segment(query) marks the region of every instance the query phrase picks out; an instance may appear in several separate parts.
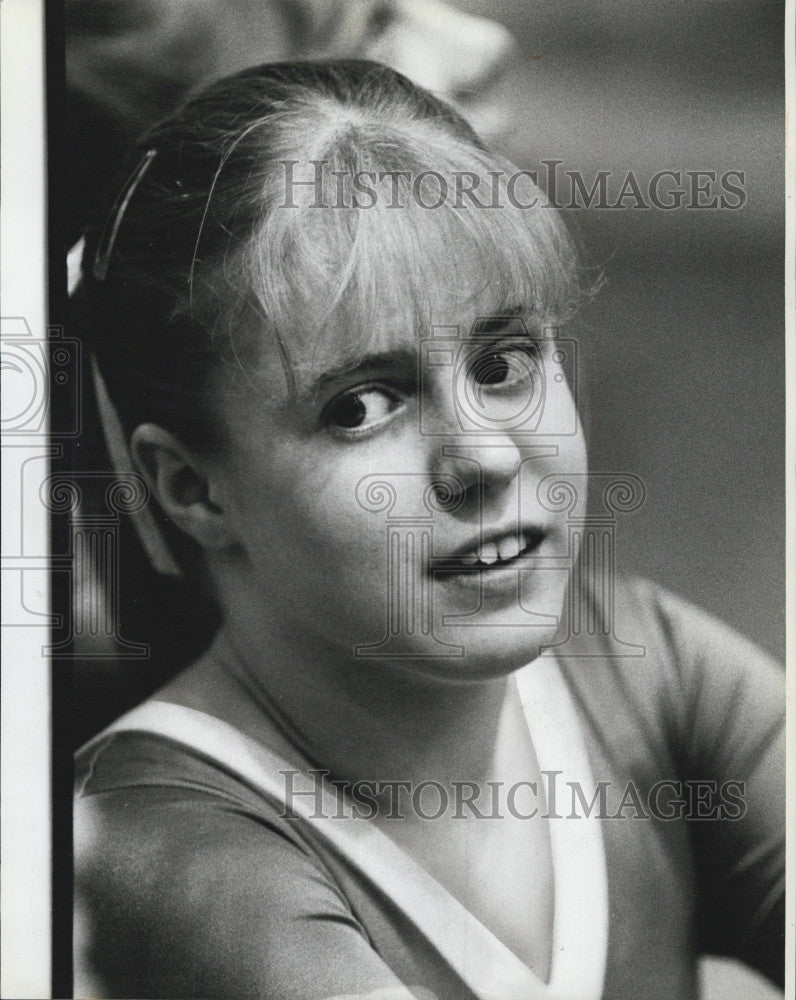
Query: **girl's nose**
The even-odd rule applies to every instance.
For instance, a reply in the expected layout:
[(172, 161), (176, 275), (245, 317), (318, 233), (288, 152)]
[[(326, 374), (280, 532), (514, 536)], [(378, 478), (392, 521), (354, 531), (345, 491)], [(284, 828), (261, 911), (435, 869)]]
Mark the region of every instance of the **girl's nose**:
[[(469, 349), (461, 352), (458, 342), (435, 340), (425, 356), (420, 398), (420, 432), (427, 437), (431, 476), (454, 477), (459, 484), (459, 507), (466, 511), (473, 504), (484, 506), (498, 500), (503, 507), (507, 491), (517, 491), (519, 473), (531, 442), (526, 411), (530, 403), (523, 392), (514, 399), (495, 389), (486, 369), (473, 364)], [(466, 507), (461, 504), (463, 497), (471, 501)], [(500, 379), (495, 379), (494, 385), (500, 386)]]
[(452, 478), (458, 484), (456, 506), (463, 515), (484, 509), (488, 505), (497, 503), (502, 507), (507, 493), (517, 489), (517, 482), (522, 461), (522, 452), (514, 438), (508, 433), (482, 435), (460, 431), (439, 437), (435, 444), (431, 478), (439, 474)]

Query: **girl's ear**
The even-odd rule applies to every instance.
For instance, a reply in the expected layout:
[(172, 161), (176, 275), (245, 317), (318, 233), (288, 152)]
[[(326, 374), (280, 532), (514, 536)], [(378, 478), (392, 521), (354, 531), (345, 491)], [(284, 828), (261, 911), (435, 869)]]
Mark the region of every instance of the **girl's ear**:
[(137, 427), (131, 437), (130, 450), (134, 460), (167, 517), (205, 549), (222, 549), (230, 546), (233, 542), (224, 510), (212, 500), (208, 473), (201, 462), (171, 433), (158, 425), (147, 423)]

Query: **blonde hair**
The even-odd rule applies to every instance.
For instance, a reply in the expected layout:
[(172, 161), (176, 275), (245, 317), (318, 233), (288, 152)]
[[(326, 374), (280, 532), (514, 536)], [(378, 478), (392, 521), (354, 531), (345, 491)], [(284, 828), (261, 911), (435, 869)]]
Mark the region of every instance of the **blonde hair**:
[[(366, 338), (388, 306), (402, 311), (421, 332), (431, 323), (430, 290), (458, 275), (468, 280), (474, 296), (489, 288), (499, 302), (521, 305), (542, 324), (562, 324), (576, 311), (582, 296), (575, 251), (561, 219), (526, 177), (522, 203), (537, 198), (534, 208), (520, 208), (510, 189), (516, 168), (488, 151), (456, 111), (394, 71), (368, 61), (268, 64), (215, 83), (145, 139), (147, 169), (117, 202), (125, 207), (112, 219), (113, 245), (103, 245), (100, 226), (88, 235), (86, 260), (102, 253), (101, 279), (87, 272), (85, 284), (99, 362), (128, 434), (141, 420), (156, 420), (188, 439), (213, 434), (202, 404), (220, 358), (254, 366), (264, 330), (277, 338), (288, 383), (293, 377), (292, 337), (316, 337), (319, 348), (340, 309), (350, 319), (345, 336)], [(297, 317), (309, 297), (324, 303), (312, 330), (296, 331)], [(489, 195), (464, 198), (456, 177), (488, 183)], [(365, 175), (389, 180), (363, 202), (358, 184)], [(464, 275), (463, 255), (471, 261)]]

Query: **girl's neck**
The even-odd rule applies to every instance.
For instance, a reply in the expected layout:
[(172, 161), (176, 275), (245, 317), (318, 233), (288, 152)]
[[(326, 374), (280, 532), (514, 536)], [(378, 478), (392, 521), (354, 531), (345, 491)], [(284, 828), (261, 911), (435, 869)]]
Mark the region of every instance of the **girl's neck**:
[(422, 675), (410, 661), (372, 661), (333, 656), (328, 649), (314, 649), (306, 638), (302, 649), (272, 640), (253, 643), (247, 634), (224, 627), (206, 656), (162, 696), (183, 701), (217, 715), (298, 762), (329, 770), (332, 778), (348, 781), (368, 780), (437, 781), (485, 781), (494, 775), (507, 718), (515, 716), (509, 695), (517, 693), (506, 677), (470, 683), (455, 683)]

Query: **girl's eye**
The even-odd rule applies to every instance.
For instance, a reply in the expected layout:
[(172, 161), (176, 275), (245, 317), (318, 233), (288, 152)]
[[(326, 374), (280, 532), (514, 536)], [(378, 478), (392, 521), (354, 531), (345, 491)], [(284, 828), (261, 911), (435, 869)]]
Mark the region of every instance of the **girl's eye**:
[(531, 381), (539, 374), (540, 352), (537, 344), (532, 341), (524, 341), (514, 344), (502, 345), (477, 354), (470, 364), (470, 375), (477, 385), (500, 388), (510, 387)]
[(323, 413), (322, 421), (325, 426), (344, 432), (365, 431), (378, 425), (385, 420), (397, 409), (399, 402), (397, 398), (385, 390), (374, 387), (347, 392), (337, 397), (328, 404)]

